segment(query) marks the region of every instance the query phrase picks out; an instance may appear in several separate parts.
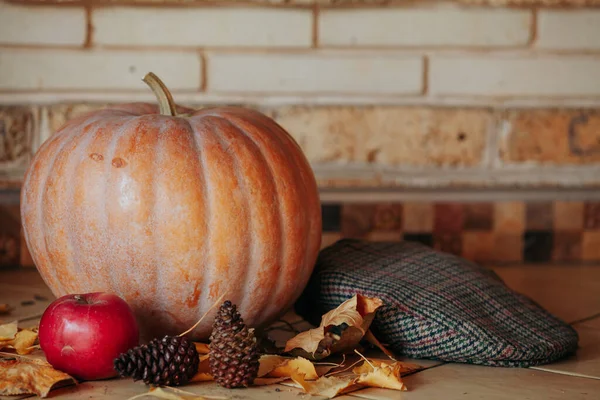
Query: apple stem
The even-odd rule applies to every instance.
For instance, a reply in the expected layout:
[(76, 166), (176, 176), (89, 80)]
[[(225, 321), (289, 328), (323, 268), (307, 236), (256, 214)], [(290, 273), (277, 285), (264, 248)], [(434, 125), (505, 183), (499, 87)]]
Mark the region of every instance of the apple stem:
[(84, 299), (81, 295), (77, 294), (78, 295), (74, 295), (74, 299), (80, 304), (89, 304), (89, 302)]
[(162, 82), (159, 77), (150, 71), (142, 80), (151, 88), (155, 95), (159, 104), (159, 111), (161, 115), (171, 116), (175, 116), (177, 115), (175, 102), (169, 90), (166, 85)]

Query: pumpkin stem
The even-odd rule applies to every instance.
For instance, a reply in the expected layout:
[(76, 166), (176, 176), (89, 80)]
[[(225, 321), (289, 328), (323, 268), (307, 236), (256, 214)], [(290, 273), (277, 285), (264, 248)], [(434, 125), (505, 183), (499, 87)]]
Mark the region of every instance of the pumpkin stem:
[(175, 102), (171, 94), (166, 85), (162, 82), (158, 76), (149, 71), (143, 79), (143, 80), (152, 90), (157, 98), (159, 105), (159, 110), (161, 115), (173, 116), (177, 115)]

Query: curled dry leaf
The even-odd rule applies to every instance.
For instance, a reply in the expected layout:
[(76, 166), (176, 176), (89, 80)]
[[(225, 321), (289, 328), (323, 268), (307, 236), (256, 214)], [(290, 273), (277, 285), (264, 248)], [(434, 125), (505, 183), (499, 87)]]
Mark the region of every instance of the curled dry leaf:
[(43, 398), (47, 396), (51, 389), (60, 383), (61, 385), (76, 384), (75, 379), (68, 375), (60, 371), (56, 370), (48, 363), (43, 360), (19, 358), (10, 360), (0, 360), (0, 395), (10, 395), (35, 394)]
[(214, 396), (205, 396), (181, 390), (176, 388), (168, 387), (160, 388), (162, 387), (152, 387), (148, 392), (144, 393), (131, 397), (126, 400), (132, 400), (141, 398), (146, 397), (152, 397), (167, 400), (198, 400), (221, 399), (227, 399), (226, 397)]
[(203, 382), (215, 380), (214, 379), (210, 372), (209, 359), (209, 354), (205, 354), (200, 356), (200, 361), (198, 371), (190, 381), (191, 382)]
[(305, 379), (304, 375), (298, 373), (294, 373), (291, 378), (297, 384), (307, 393), (314, 395), (319, 395), (329, 398), (333, 398), (340, 395), (364, 388), (363, 385), (357, 383), (357, 378), (352, 376), (348, 377), (321, 377), (315, 381), (312, 382)]
[(367, 332), (378, 308), (382, 306), (382, 300), (378, 298), (370, 298), (358, 294), (322, 316), (320, 327), (300, 333), (287, 341), (284, 352), (291, 352), (295, 350), (294, 354), (303, 355), (312, 359), (322, 359), (334, 353), (341, 353), (350, 351), (354, 349)]
[(9, 349), (14, 349), (18, 354), (22, 355), (31, 353), (36, 347), (34, 345), (38, 337), (37, 332), (28, 329), (18, 330), (13, 340), (4, 340), (0, 341), (0, 350)]
[(396, 362), (391, 364), (375, 361), (371, 362), (365, 361), (362, 365), (353, 369), (353, 372), (358, 375), (357, 383), (371, 387), (375, 387), (405, 391), (407, 390), (406, 386), (401, 379), (401, 375), (404, 367), (403, 367), (402, 363)]
[(0, 342), (3, 341), (10, 340), (14, 339), (18, 331), (18, 326), (16, 321), (9, 323), (0, 325)]
[(198, 342), (194, 342), (194, 344), (198, 353), (198, 354), (202, 355), (207, 354), (210, 352), (209, 345), (204, 343)]
[(295, 373), (303, 374), (305, 380), (314, 380), (325, 374), (337, 366), (336, 364), (320, 365), (315, 365), (310, 361), (301, 357), (292, 358), (275, 355), (262, 355), (259, 361), (260, 363), (258, 377), (268, 379), (272, 378), (279, 380), (276, 382), (281, 382), (281, 378), (289, 379)]

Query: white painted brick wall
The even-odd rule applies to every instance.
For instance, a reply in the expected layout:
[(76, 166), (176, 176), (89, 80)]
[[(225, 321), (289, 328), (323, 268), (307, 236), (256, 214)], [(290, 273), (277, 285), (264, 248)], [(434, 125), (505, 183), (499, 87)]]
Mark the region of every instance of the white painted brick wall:
[(350, 9), (336, 9), (322, 10), (319, 15), (319, 45), (355, 46), (517, 46), (526, 45), (530, 39), (532, 15), (530, 10), (485, 8), (433, 7), (413, 8), (403, 7), (402, 8)]
[(549, 56), (531, 57), (479, 55), (465, 55), (459, 56), (434, 56), (430, 57), (429, 87), (432, 94), (437, 95), (505, 96), (563, 96), (567, 97), (578, 96), (600, 96), (600, 58), (581, 56)]
[(83, 8), (65, 7), (56, 7), (24, 6), (0, 2), (0, 44), (10, 44), (25, 45), (37, 44), (60, 45), (83, 45), (86, 35), (86, 28), (85, 13)]
[(174, 8), (136, 8), (108, 7), (98, 9), (93, 12), (94, 36), (94, 43), (109, 45), (145, 45), (168, 46), (258, 46), (271, 47), (275, 46), (308, 47), (312, 44), (312, 11), (305, 9), (231, 8), (209, 8), (205, 7), (195, 8), (178, 7)]
[(201, 68), (199, 56), (193, 53), (181, 53), (167, 52), (153, 53), (122, 51), (34, 50), (13, 50), (5, 49), (0, 51), (0, 90), (51, 90), (55, 89), (92, 90), (120, 90), (124, 89), (141, 90), (148, 90), (146, 85), (141, 80), (148, 71), (155, 72), (172, 89), (199, 89), (201, 78)]
[(353, 55), (325, 54), (321, 53), (311, 54), (230, 54), (217, 53), (208, 55), (208, 91), (234, 93), (305, 93), (368, 94), (418, 94), (422, 91), (423, 59), (418, 56), (386, 56), (379, 54)]
[(540, 10), (538, 13), (538, 39), (536, 45), (537, 47), (547, 49), (600, 49), (600, 10), (592, 9), (586, 9), (582, 10)]

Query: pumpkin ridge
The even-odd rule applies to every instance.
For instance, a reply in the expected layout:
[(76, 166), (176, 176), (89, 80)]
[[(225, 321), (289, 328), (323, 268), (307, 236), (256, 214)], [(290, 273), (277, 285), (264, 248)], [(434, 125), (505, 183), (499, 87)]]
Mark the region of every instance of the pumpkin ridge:
[[(248, 185), (242, 178), (240, 172), (241, 168), (237, 151), (232, 151), (232, 159), (235, 166), (236, 178), (243, 187), (243, 197), (245, 200), (245, 205), (249, 210), (250, 221), (249, 226), (248, 235), (251, 244), (251, 248), (248, 265), (256, 267), (251, 271), (247, 268), (243, 269), (243, 276), (239, 281), (246, 282), (249, 275), (253, 277), (257, 276), (258, 263), (255, 261), (257, 256), (257, 244), (256, 235), (253, 234), (256, 228), (256, 212), (255, 208), (249, 200), (250, 192)], [(231, 121), (216, 115), (215, 117), (229, 126), (237, 133), (247, 140), (239, 142), (245, 147), (253, 145), (257, 147), (255, 143), (248, 137), (242, 129)], [(239, 309), (246, 313), (246, 318), (248, 318), (248, 301), (250, 301), (250, 296), (246, 296), (250, 285), (243, 285), (243, 300), (239, 305)], [(262, 305), (258, 305), (259, 309), (264, 308)], [(252, 304), (251, 306), (257, 307), (257, 304)], [(248, 151), (251, 152), (248, 147)]]
[[(71, 126), (68, 134), (64, 131), (55, 134), (63, 135), (62, 142), (57, 150), (54, 154), (44, 178), (41, 181), (38, 187), (41, 189), (41, 193), (38, 205), (37, 205), (40, 215), (40, 225), (42, 226), (46, 225), (46, 210), (45, 206), (48, 186), (49, 181), (57, 160), (65, 149), (70, 141), (79, 133), (75, 126)], [(48, 236), (45, 231), (43, 236), (44, 250), (48, 260), (48, 264), (43, 266), (43, 268), (51, 273), (58, 285), (57, 285), (60, 295), (65, 295), (67, 292), (62, 282), (59, 278), (54, 263), (49, 255)], [(87, 127), (94, 122), (92, 122), (85, 126)], [(94, 119), (95, 123), (98, 119)]]
[[(252, 114), (249, 118), (253, 121), (256, 126), (268, 131), (271, 135), (278, 143), (281, 150), (286, 158), (293, 161), (293, 167), (291, 170), (294, 177), (299, 178), (303, 185), (299, 185), (297, 198), (301, 198), (306, 199), (308, 194), (306, 189), (304, 177), (297, 162), (298, 161), (293, 152), (288, 149), (285, 138), (291, 136), (278, 125), (268, 125), (260, 115)], [(307, 227), (303, 222), (302, 226), (295, 225), (296, 229), (304, 229), (304, 232), (299, 243), (294, 243), (294, 246), (299, 249), (307, 249), (310, 231), (309, 229), (311, 221), (307, 212), (308, 208), (299, 202), (301, 205), (299, 209), (304, 220), (309, 222)], [(301, 294), (298, 291), (300, 287), (299, 282), (286, 281), (282, 285), (281, 278), (278, 283), (278, 288), (284, 293), (297, 292), (297, 296), (292, 296), (289, 301), (293, 302), (292, 297), (297, 297)], [(298, 276), (297, 271), (306, 268), (306, 251), (301, 256), (301, 261), (294, 263), (290, 263), (290, 267), (286, 270), (286, 274), (290, 274), (294, 276)], [(290, 307), (293, 303), (285, 304), (285, 308)], [(292, 268), (294, 272), (291, 273)]]
[[(200, 133), (203, 129), (204, 125), (202, 121), (193, 119), (189, 117), (182, 118), (190, 125), (194, 143), (196, 147), (199, 156), (200, 178), (204, 189), (202, 194), (204, 201), (203, 205), (205, 218), (204, 219), (207, 227), (206, 232), (206, 236), (204, 240), (204, 248), (207, 249), (205, 256), (205, 263), (211, 266), (211, 254), (210, 245), (213, 234), (212, 225), (213, 227), (213, 202), (209, 193), (211, 184), (207, 172), (207, 163), (203, 146), (204, 139)], [(209, 303), (209, 287), (208, 279), (203, 278), (202, 285), (200, 292), (198, 303), (203, 307)], [(211, 267), (211, 270), (205, 272), (205, 275), (215, 274)]]
[[(25, 182), (29, 182), (33, 174), (37, 172), (36, 168), (40, 163), (45, 170), (43, 176), (38, 178), (38, 183), (35, 187), (37, 194), (37, 199), (35, 206), (29, 205), (29, 195), (25, 192), (29, 190), (29, 186), (23, 186), (27, 189), (23, 190), (24, 201), (21, 207), (23, 214), (23, 222), (27, 217), (24, 211), (26, 207), (36, 210), (36, 225), (41, 226), (43, 225), (44, 218), (41, 205), (44, 201), (46, 183), (52, 169), (53, 161), (49, 164), (44, 166), (44, 155), (48, 158), (52, 154), (47, 152), (47, 149), (51, 149), (54, 144), (58, 142), (57, 146), (59, 150), (66, 145), (67, 137), (64, 135), (56, 134), (46, 141), (39, 150), (40, 157), (38, 156), (28, 171)], [(24, 224), (24, 234), (26, 241), (29, 245), (35, 265), (39, 268), (49, 271), (48, 261), (44, 263), (38, 256), (39, 252), (33, 251), (34, 242), (36, 242), (35, 246), (43, 247), (43, 254), (48, 255), (46, 238), (43, 232), (40, 232), (41, 239), (30, 236), (30, 231), (27, 229), (29, 224)], [(61, 285), (55, 270), (53, 270), (51, 276), (45, 279), (50, 279), (57, 286)], [(61, 140), (65, 142), (60, 144)]]
[[(118, 142), (133, 125), (138, 124), (142, 121), (139, 117), (135, 116), (126, 119), (117, 131), (112, 136), (108, 145), (105, 158), (107, 161), (104, 165), (104, 174), (105, 178), (103, 181), (105, 186), (104, 191), (104, 220), (105, 224), (104, 235), (104, 242), (108, 248), (112, 247), (110, 238), (111, 234), (111, 219), (109, 207), (109, 200), (113, 199), (116, 197), (111, 189), (115, 187), (108, 184), (113, 177), (111, 172), (114, 168), (110, 160), (113, 160), (116, 153)], [(112, 287), (116, 290), (117, 294), (125, 297), (121, 286), (122, 280), (117, 278), (114, 273), (107, 274)], [(116, 252), (110, 250), (106, 252), (109, 263), (117, 266), (117, 271), (123, 267), (117, 265)]]
[[(288, 251), (286, 230), (283, 214), (283, 207), (281, 203), (281, 190), (280, 186), (275, 178), (275, 172), (272, 162), (268, 159), (263, 150), (254, 137), (246, 130), (239, 125), (239, 119), (234, 115), (229, 115), (228, 121), (247, 137), (256, 147), (269, 172), (269, 178), (273, 183), (275, 190), (274, 197), (277, 208), (276, 216), (279, 222), (279, 230), (281, 239), (278, 251), (279, 259), (277, 263), (276, 282), (274, 289), (274, 296), (262, 302), (271, 301), (277, 297), (277, 293), (281, 290), (281, 281), (285, 271), (284, 269), (286, 257)], [(261, 319), (264, 314), (266, 307), (262, 306), (256, 318)], [(226, 119), (221, 116), (220, 118)], [(257, 128), (255, 125), (253, 128)]]
[[(111, 119), (109, 119), (97, 127), (93, 127), (94, 123), (88, 125), (82, 130), (80, 142), (76, 143), (74, 151), (70, 154), (69, 164), (65, 168), (69, 177), (62, 177), (65, 181), (71, 183), (67, 185), (66, 204), (65, 206), (67, 210), (72, 210), (73, 215), (79, 212), (75, 205), (75, 188), (79, 186), (76, 183), (77, 176), (76, 173), (85, 158), (85, 154), (88, 147), (95, 137), (97, 133), (107, 126)], [(84, 268), (80, 265), (80, 253), (71, 249), (76, 248), (75, 225), (76, 218), (68, 218), (66, 233), (73, 260), (72, 267), (77, 271), (82, 271), (87, 277), (86, 287), (87, 285), (86, 293), (91, 291), (89, 283), (93, 280), (88, 269)]]
[[(301, 247), (309, 250), (304, 253), (304, 260), (303, 264), (300, 268), (309, 268), (315, 265), (316, 261), (316, 257), (309, 259), (311, 254), (317, 254), (319, 250), (321, 241), (321, 208), (319, 199), (318, 188), (311, 184), (311, 179), (307, 176), (310, 169), (310, 164), (296, 140), (281, 126), (275, 122), (274, 127), (280, 134), (278, 136), (281, 141), (289, 143), (299, 151), (289, 151), (291, 157), (295, 160), (296, 168), (302, 182), (302, 187), (304, 191), (302, 199), (317, 199), (316, 204), (306, 207), (302, 207), (308, 222), (307, 234), (303, 237), (306, 239), (305, 245)], [(305, 287), (309, 280), (310, 276), (306, 276), (305, 280), (297, 283), (297, 287)], [(289, 146), (284, 146), (284, 149), (288, 150)], [(313, 236), (315, 230), (319, 233)], [(295, 276), (302, 276), (300, 273)]]
[[(196, 188), (206, 188), (206, 177), (203, 156), (203, 152), (198, 141), (198, 136), (191, 120), (187, 117), (181, 116), (181, 120), (185, 123), (194, 147), (193, 154), (195, 154), (198, 161), (198, 167), (196, 172), (196, 176), (199, 177), (200, 183)], [(195, 317), (202, 309), (202, 304), (199, 300), (200, 296), (206, 291), (206, 278), (200, 274), (201, 278), (201, 281), (196, 283), (192, 296), (195, 297), (196, 307), (196, 314), (192, 315)], [(203, 221), (207, 221), (207, 214), (210, 219), (210, 198), (207, 194), (207, 189), (200, 189), (200, 196), (203, 200), (202, 206), (203, 216)], [(206, 251), (208, 240), (203, 240), (201, 251), (205, 261), (207, 257), (207, 249)], [(206, 223), (207, 238), (210, 238), (210, 223)], [(198, 290), (199, 284), (202, 285), (202, 289)]]

